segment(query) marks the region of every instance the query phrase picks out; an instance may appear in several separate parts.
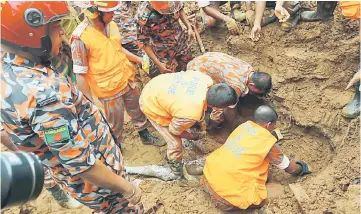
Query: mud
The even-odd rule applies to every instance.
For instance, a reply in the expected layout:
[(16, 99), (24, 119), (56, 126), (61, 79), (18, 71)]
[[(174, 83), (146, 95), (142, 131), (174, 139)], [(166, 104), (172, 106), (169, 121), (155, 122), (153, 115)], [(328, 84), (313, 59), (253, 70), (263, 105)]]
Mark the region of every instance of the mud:
[[(343, 118), (340, 113), (342, 108), (353, 96), (353, 90), (344, 90), (349, 80), (359, 68), (359, 27), (357, 22), (344, 18), (337, 7), (334, 20), (322, 23), (301, 23), (288, 33), (282, 31), (278, 22), (262, 28), (262, 38), (256, 44), (248, 38), (250, 29), (241, 22), (242, 34), (238, 36), (229, 36), (225, 27), (221, 23), (215, 28), (205, 30), (201, 35), (206, 51), (219, 51), (238, 57), (252, 64), (255, 69), (269, 72), (273, 79), (273, 89), (269, 97), (262, 100), (251, 98), (242, 101), (238, 109), (241, 116), (235, 123), (240, 123), (252, 118), (253, 109), (265, 102), (274, 106), (280, 115), (279, 128), (290, 130), (292, 138), (284, 142), (281, 147), (286, 156), (308, 162), (313, 173), (302, 178), (291, 176), (282, 171), (272, 167), (270, 173), (270, 181), (284, 185), (285, 194), (274, 200), (259, 210), (241, 211), (232, 213), (301, 213), (301, 209), (288, 184), (293, 183), (301, 183), (311, 201), (305, 213), (360, 213), (360, 188), (357, 182), (360, 175), (360, 131), (359, 117), (353, 120)], [(173, 181), (167, 182), (156, 179), (142, 179), (143, 200), (146, 209), (151, 208), (159, 200), (164, 204), (156, 213), (222, 213), (213, 207), (210, 200), (197, 183), (188, 183), (181, 181)], [(160, 148), (142, 145), (131, 124), (127, 123), (124, 135), (123, 152), (127, 166), (138, 166), (165, 163), (166, 147)], [(185, 160), (191, 160), (202, 157), (217, 148), (224, 142), (231, 130), (226, 126), (222, 131), (208, 134), (206, 139), (195, 145), (186, 147)], [(67, 210), (60, 208), (45, 190), (38, 199), (21, 207), (35, 213), (90, 213), (90, 209)], [(189, 14), (198, 9), (194, 3), (186, 3), (186, 10)], [(193, 44), (192, 49), (195, 56), (201, 55), (197, 44)], [(20, 208), (12, 208), (1, 213), (19, 213)], [(143, 75), (142, 80), (147, 81)]]

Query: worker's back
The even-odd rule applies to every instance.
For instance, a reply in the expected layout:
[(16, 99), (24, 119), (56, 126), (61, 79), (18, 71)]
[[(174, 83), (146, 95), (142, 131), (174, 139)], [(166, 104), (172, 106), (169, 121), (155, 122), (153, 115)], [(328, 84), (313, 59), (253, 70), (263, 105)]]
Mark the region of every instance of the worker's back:
[(204, 175), (208, 183), (217, 194), (227, 201), (240, 208), (245, 209), (251, 205), (260, 203), (267, 197), (267, 193), (265, 184), (267, 179), (269, 163), (271, 161), (266, 157), (272, 147), (276, 142), (276, 138), (267, 130), (251, 121), (242, 124), (236, 129), (231, 134), (224, 145), (212, 153), (207, 157), (204, 169)]

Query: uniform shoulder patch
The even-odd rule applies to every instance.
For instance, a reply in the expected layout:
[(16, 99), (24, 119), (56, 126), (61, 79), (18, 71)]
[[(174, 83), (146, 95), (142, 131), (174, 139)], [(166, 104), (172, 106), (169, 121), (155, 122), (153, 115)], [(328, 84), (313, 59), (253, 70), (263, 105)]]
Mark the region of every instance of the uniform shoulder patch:
[(67, 125), (65, 125), (55, 128), (48, 129), (44, 131), (44, 135), (46, 143), (50, 144), (65, 141), (67, 141), (71, 139), (69, 129)]

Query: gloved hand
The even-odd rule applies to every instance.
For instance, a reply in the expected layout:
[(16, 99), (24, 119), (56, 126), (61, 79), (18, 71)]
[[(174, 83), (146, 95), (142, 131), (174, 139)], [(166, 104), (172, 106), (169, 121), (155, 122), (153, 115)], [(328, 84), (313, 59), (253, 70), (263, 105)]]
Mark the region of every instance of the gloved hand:
[(290, 139), (291, 135), (288, 130), (285, 130), (275, 129), (270, 133), (277, 138), (277, 141), (281, 141), (283, 139), (288, 140), (286, 139)]
[(247, 24), (251, 27), (253, 27), (255, 18), (255, 11), (251, 10), (248, 10), (246, 13), (246, 20)]
[(142, 59), (142, 70), (148, 74), (149, 74), (150, 64), (149, 58), (147, 54), (144, 54), (143, 58)]
[(299, 176), (308, 175), (306, 174), (311, 174), (311, 171), (310, 171), (308, 166), (307, 163), (306, 163), (303, 161), (297, 161), (296, 164), (298, 164), (302, 167), (302, 171), (300, 172)]
[(233, 18), (227, 17), (227, 19), (225, 21), (226, 25), (228, 29), (231, 34), (239, 34), (240, 32), (240, 30), (236, 22)]

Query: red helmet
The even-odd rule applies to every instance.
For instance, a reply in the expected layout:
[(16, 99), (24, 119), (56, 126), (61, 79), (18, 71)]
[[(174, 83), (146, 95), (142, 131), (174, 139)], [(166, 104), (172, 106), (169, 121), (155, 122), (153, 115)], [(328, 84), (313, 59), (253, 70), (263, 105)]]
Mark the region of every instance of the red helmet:
[(52, 45), (49, 33), (49, 30), (46, 24), (50, 22), (56, 21), (69, 14), (69, 10), (65, 1), (7, 1), (1, 4), (1, 43), (15, 49), (25, 51), (35, 56), (40, 57), (49, 56), (51, 51)]
[(179, 1), (151, 1), (149, 2), (151, 6), (151, 7), (161, 14), (174, 14), (182, 9), (183, 3)]

